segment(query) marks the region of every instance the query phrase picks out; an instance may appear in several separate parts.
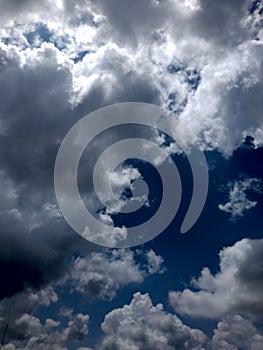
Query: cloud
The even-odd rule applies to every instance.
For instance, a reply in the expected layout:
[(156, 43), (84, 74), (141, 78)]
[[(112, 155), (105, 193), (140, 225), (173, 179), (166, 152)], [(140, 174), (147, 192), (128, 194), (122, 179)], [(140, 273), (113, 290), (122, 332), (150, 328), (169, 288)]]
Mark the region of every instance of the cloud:
[(207, 337), (200, 331), (196, 329), (192, 329), (183, 324), (176, 316), (165, 312), (161, 303), (154, 306), (148, 294), (143, 295), (138, 292), (134, 296), (130, 304), (114, 310), (107, 314), (102, 325), (102, 330), (106, 335), (99, 349), (103, 350), (110, 349), (120, 349), (127, 350), (132, 349), (137, 350), (141, 349), (162, 350), (171, 350), (176, 348), (193, 350), (202, 349)]
[[(3, 275), (10, 276), (19, 270), (19, 277), (12, 279), (8, 278), (8, 283), (1, 287), (0, 297), (10, 297), (25, 290), (28, 286), (32, 288), (41, 288), (62, 278), (65, 272), (65, 260), (69, 258), (74, 251), (82, 251), (85, 260), (89, 261), (89, 251), (99, 249), (82, 240), (69, 231), (67, 224), (61, 215), (56, 204), (53, 186), (53, 174), (55, 160), (58, 148), (63, 137), (76, 120), (83, 116), (81, 109), (73, 108), (70, 102), (74, 95), (74, 65), (70, 58), (60, 50), (52, 43), (42, 42), (39, 47), (22, 47), (18, 45), (1, 43), (2, 71), (0, 82), (2, 91), (0, 112), (1, 122), (0, 152), (1, 158), (1, 181), (4, 185), (0, 189), (1, 205), (0, 209), (1, 239), (1, 271)], [(83, 103), (88, 110), (94, 109), (101, 104), (100, 92), (96, 100), (95, 95), (99, 90), (103, 96), (103, 87), (94, 85), (86, 93)], [(109, 44), (109, 49), (101, 50), (95, 58), (101, 57), (102, 69), (109, 70), (107, 56), (111, 49)], [(116, 69), (116, 73), (121, 70), (118, 61), (120, 54), (117, 46), (113, 45), (112, 63)], [(140, 89), (144, 90), (144, 86), (133, 90), (143, 98)], [(129, 279), (135, 282), (139, 272), (134, 268), (135, 276)], [(103, 141), (96, 143), (99, 150), (103, 149)], [(94, 285), (98, 282), (90, 278), (89, 283)], [(152, 260), (151, 265), (152, 271), (156, 266)], [(82, 75), (88, 75), (88, 71), (84, 71)], [(136, 87), (137, 82), (132, 78)], [(150, 90), (146, 88), (146, 95)], [(91, 56), (89, 60), (93, 61)]]
[(224, 204), (219, 204), (219, 209), (226, 212), (230, 214), (233, 221), (240, 217), (243, 217), (247, 211), (257, 205), (257, 201), (252, 201), (248, 199), (246, 193), (249, 189), (257, 192), (261, 192), (261, 179), (257, 178), (249, 178), (241, 180), (237, 180), (233, 183), (228, 184), (230, 188), (229, 197), (229, 201)]
[(38, 291), (28, 287), (26, 290), (16, 294), (8, 298), (1, 299), (0, 304), (0, 312), (1, 316), (0, 318), (2, 327), (8, 322), (13, 322), (23, 314), (32, 314), (41, 306), (48, 307), (52, 303), (56, 303), (58, 300), (58, 296), (52, 287), (53, 286), (48, 286)]
[(213, 319), (218, 319), (226, 315), (233, 313), (237, 313), (255, 318), (263, 317), (262, 296), (263, 285), (262, 281), (263, 265), (262, 255), (263, 251), (263, 239), (254, 240), (248, 239), (243, 239), (232, 246), (222, 249), (219, 255), (220, 259), (220, 271), (214, 275), (210, 271), (207, 267), (203, 268), (201, 272), (201, 276), (192, 280), (192, 285), (199, 291), (193, 291), (187, 288), (181, 292), (171, 291), (169, 294), (169, 299), (172, 306), (176, 312), (193, 317), (197, 317)]
[(71, 286), (72, 291), (76, 291), (82, 294), (90, 301), (96, 298), (105, 299), (111, 299), (115, 296), (118, 289), (130, 283), (142, 283), (145, 278), (150, 275), (164, 272), (163, 259), (152, 250), (147, 251), (145, 252), (140, 250), (136, 253), (128, 249), (124, 250), (116, 250), (100, 252), (95, 252), (85, 257), (78, 257), (72, 262), (68, 273), (63, 281), (64, 284), (67, 283)]
[[(229, 155), (242, 141), (248, 133), (256, 137), (256, 144), (260, 144), (262, 140), (261, 96), (262, 90), (262, 43), (259, 24), (261, 19), (260, 9), (248, 12), (252, 2), (244, 1), (241, 5), (234, 1), (225, 1), (213, 3), (206, 1), (142, 1), (136, 5), (129, 2), (109, 1), (100, 0), (95, 4), (88, 1), (65, 1), (63, 6), (59, 6), (59, 0), (50, 13), (37, 6), (31, 9), (38, 16), (31, 19), (20, 17), (15, 31), (19, 32), (20, 39), (15, 46), (21, 46), (29, 52), (30, 43), (25, 43), (30, 23), (41, 40), (48, 40), (54, 44), (61, 56), (71, 62), (70, 71), (73, 81), (63, 91), (71, 91), (70, 101), (77, 106), (86, 106), (90, 110), (109, 104), (122, 101), (139, 101), (157, 103), (171, 108), (179, 114), (202, 139), (206, 148), (215, 148)], [(5, 27), (4, 40), (8, 42), (16, 34)], [(50, 38), (46, 39), (41, 31), (42, 24), (50, 34)], [(172, 71), (167, 68), (172, 65), (181, 68)], [(45, 1), (45, 6), (51, 6), (51, 2)]]
[[(85, 314), (79, 313), (75, 315), (71, 315), (65, 327), (61, 329), (60, 322), (49, 318), (45, 319), (44, 323), (38, 318), (29, 314), (23, 314), (11, 324), (9, 324), (7, 342), (3, 349), (15, 350), (30, 349), (39, 350), (43, 350), (47, 348), (53, 350), (61, 349), (65, 350), (69, 349), (66, 342), (72, 342), (76, 343), (81, 342), (87, 337), (88, 333), (89, 316)], [(8, 337), (12, 339), (11, 341), (8, 341)]]
[[(8, 333), (8, 337), (9, 343), (15, 344), (19, 350), (24, 348), (41, 349), (48, 344), (60, 344), (61, 346), (71, 340), (82, 341), (82, 338), (88, 334), (87, 324), (89, 319), (87, 315), (78, 314), (73, 317), (74, 310), (63, 308), (59, 314), (59, 322), (64, 317), (68, 319), (67, 326), (50, 332), (45, 327), (35, 315), (40, 307), (45, 308), (60, 301), (60, 291), (66, 288), (72, 293), (78, 293), (85, 301), (90, 302), (100, 299), (112, 300), (120, 288), (128, 284), (133, 283), (140, 284), (149, 276), (158, 273), (164, 273), (163, 259), (151, 250), (143, 252), (142, 250), (134, 251), (127, 249), (125, 250), (105, 250), (101, 252), (93, 252), (84, 256), (79, 256), (65, 263), (61, 266), (60, 275), (52, 278), (46, 286), (32, 288), (30, 284), (25, 282), (22, 291), (17, 291), (14, 295), (0, 299), (0, 328), (4, 328), (7, 323), (11, 324)], [(30, 326), (29, 322), (33, 322), (35, 326)], [(22, 341), (28, 342), (26, 346), (21, 340)], [(25, 338), (21, 339), (23, 333)], [(59, 326), (54, 323), (54, 327)], [(34, 327), (36, 327), (37, 331), (35, 332)], [(49, 334), (44, 336), (45, 332)], [(57, 349), (55, 345), (53, 349)], [(22, 327), (21, 331), (18, 330)]]
[[(0, 100), (0, 224), (1, 228), (0, 271), (3, 276), (8, 276), (8, 282), (1, 286), (1, 308), (5, 316), (10, 308), (22, 324), (34, 324), (39, 333), (46, 331), (46, 326), (32, 316), (38, 305), (47, 305), (58, 298), (54, 288), (60, 283), (69, 283), (72, 290), (85, 294), (90, 300), (96, 298), (112, 298), (119, 288), (128, 283), (140, 283), (147, 275), (163, 271), (162, 258), (151, 251), (146, 253), (145, 267), (140, 264), (134, 254), (129, 251), (110, 254), (102, 252), (89, 253), (95, 248), (74, 235), (59, 214), (53, 190), (53, 173), (56, 154), (62, 138), (74, 123), (90, 111), (116, 102), (139, 101), (160, 104), (174, 112), (175, 123), (178, 117), (185, 121), (201, 139), (204, 149), (217, 149), (229, 156), (248, 134), (254, 136), (256, 147), (263, 143), (262, 106), (262, 14), (259, 6), (249, 12), (251, 2), (192, 0), (129, 1), (101, 0), (94, 2), (83, 0), (47, 1), (11, 0), (1, 3), (0, 84), (1, 93)], [(185, 310), (189, 302), (194, 302), (188, 314), (206, 315), (207, 311), (197, 303), (198, 297), (204, 306), (210, 303), (212, 316), (224, 314), (230, 309), (243, 311), (254, 315), (263, 312), (259, 306), (260, 282), (253, 259), (257, 253), (260, 263), (261, 243), (255, 247), (252, 241), (246, 240), (221, 252), (221, 271), (214, 277), (209, 270), (204, 269), (200, 278), (195, 282), (200, 291), (195, 293), (189, 290), (179, 294), (171, 294), (171, 300), (182, 300), (181, 308)], [(232, 215), (244, 212), (240, 200), (220, 205)], [(234, 302), (229, 300), (224, 286), (225, 280), (231, 287), (230, 296), (238, 295)], [(102, 150), (107, 142), (99, 137), (96, 148)], [(234, 187), (234, 192), (243, 198), (244, 189)], [(250, 275), (244, 264), (249, 261), (252, 268)], [(80, 256), (70, 260), (73, 252), (80, 251)], [(110, 216), (104, 215), (102, 219), (112, 224)], [(232, 268), (228, 262), (232, 253), (234, 257)], [(247, 209), (254, 202), (245, 200)], [(173, 341), (170, 333), (164, 341)], [(128, 273), (125, 277), (122, 268), (127, 269)], [(246, 288), (240, 288), (244, 280)]]
[[(1, 142), (1, 168), (13, 179), (19, 184), (34, 185), (41, 189), (46, 188), (50, 189), (53, 185), (52, 181), (54, 161), (61, 137), (70, 124), (70, 105), (68, 101), (70, 97), (70, 89), (72, 81), (72, 76), (70, 68), (70, 62), (64, 59), (59, 50), (49, 43), (43, 43), (42, 48), (22, 51), (18, 49), (3, 46), (2, 55), (7, 61), (5, 68), (1, 73), (0, 84), (2, 89), (0, 114), (2, 123)], [(65, 118), (62, 124), (63, 114)]]
[(262, 348), (263, 336), (250, 321), (245, 319), (238, 315), (233, 316), (229, 316), (225, 319), (218, 323), (217, 327), (214, 331), (214, 335), (212, 339), (212, 349), (217, 350), (236, 350), (240, 349), (259, 350)]

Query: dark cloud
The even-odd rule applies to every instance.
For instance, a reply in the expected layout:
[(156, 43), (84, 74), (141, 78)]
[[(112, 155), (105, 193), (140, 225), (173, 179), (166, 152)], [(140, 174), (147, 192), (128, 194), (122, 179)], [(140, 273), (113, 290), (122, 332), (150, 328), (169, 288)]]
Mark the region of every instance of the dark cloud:
[(79, 313), (75, 315), (71, 314), (68, 321), (64, 327), (60, 327), (60, 321), (55, 320), (48, 318), (42, 323), (40, 319), (27, 313), (25, 313), (16, 319), (8, 328), (8, 335), (6, 338), (4, 349), (15, 350), (30, 349), (39, 350), (43, 350), (47, 348), (51, 350), (56, 350), (58, 349), (65, 350), (69, 349), (68, 344), (74, 344), (76, 345), (85, 340), (88, 334), (89, 316), (85, 314)]
[(35, 54), (39, 57), (39, 63), (30, 61), (30, 56), (24, 68), (20, 68), (22, 58), (18, 57), (9, 63), (0, 78), (1, 94), (1, 101), (0, 114), (4, 130), (0, 137), (1, 151), (1, 165), (12, 179), (19, 184), (25, 183), (31, 187), (35, 186), (41, 189), (45, 187), (52, 188), (54, 163), (60, 140), (72, 121), (68, 102), (72, 77), (69, 68), (58, 64), (55, 50), (51, 46)]
[(1, 231), (0, 268), (0, 272), (2, 277), (5, 282), (1, 284), (0, 294), (0, 298), (9, 297), (23, 290), (28, 287), (32, 287), (37, 289), (47, 284), (53, 280), (59, 279), (64, 272), (65, 266), (65, 260), (69, 254), (74, 251), (74, 243), (76, 243), (76, 237), (66, 231), (66, 227), (59, 222), (57, 223), (53, 222), (29, 233), (21, 227), (18, 231), (12, 232)]

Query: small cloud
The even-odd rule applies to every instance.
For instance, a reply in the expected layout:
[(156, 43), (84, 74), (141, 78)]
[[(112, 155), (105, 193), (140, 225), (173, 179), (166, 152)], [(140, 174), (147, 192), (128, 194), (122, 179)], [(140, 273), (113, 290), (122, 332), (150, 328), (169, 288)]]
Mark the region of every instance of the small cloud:
[(239, 218), (244, 216), (246, 212), (257, 205), (257, 201), (252, 201), (247, 198), (247, 191), (252, 190), (257, 192), (261, 192), (261, 188), (262, 182), (259, 178), (249, 178), (241, 180), (237, 180), (233, 183), (228, 184), (230, 188), (229, 197), (229, 201), (224, 204), (219, 204), (218, 208), (226, 213), (230, 213), (232, 221), (236, 221)]

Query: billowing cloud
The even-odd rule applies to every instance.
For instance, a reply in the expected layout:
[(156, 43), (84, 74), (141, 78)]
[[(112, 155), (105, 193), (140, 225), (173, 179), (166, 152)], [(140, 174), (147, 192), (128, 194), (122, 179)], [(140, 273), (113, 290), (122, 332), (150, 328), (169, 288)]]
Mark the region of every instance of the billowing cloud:
[(151, 300), (148, 294), (143, 295), (138, 292), (134, 296), (130, 304), (126, 305), (119, 309), (115, 309), (105, 316), (104, 322), (102, 324), (102, 329), (106, 336), (99, 349), (104, 350), (108, 349), (137, 350), (145, 349), (154, 350), (171, 350), (175, 348), (197, 350), (205, 349), (201, 346), (206, 342), (206, 336), (200, 331), (196, 329), (192, 329), (183, 324), (176, 316), (165, 312), (163, 308), (162, 304), (153, 305)]
[[(261, 18), (260, 3), (252, 5), (251, 1), (243, 1), (241, 5), (235, 1), (225, 1), (211, 4), (207, 1), (143, 1), (133, 5), (129, 2), (100, 0), (94, 4), (89, 1), (58, 1), (52, 6), (49, 1), (43, 2), (43, 6), (30, 6), (31, 11), (36, 15), (29, 18), (17, 17), (20, 24), (11, 31), (7, 25), (3, 30), (3, 41), (10, 44), (15, 34), (21, 38), (13, 44), (29, 51), (35, 45), (42, 46), (44, 40), (52, 43), (59, 53), (72, 63), (69, 69), (73, 80), (73, 87), (70, 82), (62, 90), (71, 92), (70, 101), (76, 105), (97, 108), (111, 103), (125, 101), (136, 101), (151, 102), (167, 106), (178, 113), (203, 140), (206, 147), (217, 148), (229, 155), (242, 141), (246, 134), (251, 134), (256, 137), (256, 143), (260, 144), (262, 140), (261, 94), (262, 90), (262, 32), (259, 25)], [(37, 44), (27, 37), (29, 32), (32, 37), (37, 36)], [(42, 7), (53, 7), (50, 12), (44, 11)], [(26, 8), (28, 1), (20, 6)], [(36, 28), (28, 28), (30, 23)]]
[(195, 291), (187, 288), (180, 292), (171, 291), (169, 295), (170, 302), (176, 312), (193, 317), (200, 317), (214, 319), (218, 319), (226, 315), (233, 313), (238, 313), (256, 318), (260, 318), (263, 314), (262, 295), (263, 285), (262, 281), (263, 265), (263, 239), (254, 240), (248, 239), (243, 239), (235, 244), (231, 247), (224, 248), (220, 253), (220, 271), (214, 275), (210, 271), (206, 266), (201, 272), (201, 276), (192, 280), (192, 285), (199, 290)]

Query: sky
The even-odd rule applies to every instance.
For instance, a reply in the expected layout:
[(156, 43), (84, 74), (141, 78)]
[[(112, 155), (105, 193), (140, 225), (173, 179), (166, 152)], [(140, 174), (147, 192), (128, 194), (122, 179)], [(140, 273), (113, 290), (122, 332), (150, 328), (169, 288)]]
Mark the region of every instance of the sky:
[[(261, 350), (263, 346), (263, 231), (263, 3), (259, 0), (92, 0), (0, 0), (0, 338), (3, 350)], [(64, 197), (71, 193), (67, 185), (71, 175), (69, 168), (81, 142), (91, 135), (92, 141), (83, 147), (77, 170), (77, 186), (84, 206), (101, 224), (102, 230), (94, 230), (87, 224), (84, 232), (77, 232), (61, 206)], [(147, 239), (135, 240), (136, 245), (119, 243), (126, 239), (129, 229), (150, 221), (165, 200), (165, 192), (169, 198), (165, 213), (175, 212), (173, 218), (164, 223), (164, 215), (148, 231)], [(63, 142), (73, 129), (75, 133), (62, 159), (65, 167), (59, 172), (63, 193), (59, 196), (55, 170)], [(181, 233), (182, 224), (186, 218), (194, 191), (198, 194), (196, 219), (185, 233)], [(68, 195), (68, 209), (77, 216), (77, 225), (84, 219), (74, 198)], [(205, 157), (207, 169), (199, 158), (191, 158), (192, 148)], [(174, 201), (168, 196), (173, 193), (169, 186), (175, 186)], [(134, 138), (132, 146), (120, 142)], [(116, 116), (121, 116), (116, 125), (112, 122)], [(159, 223), (162, 228), (161, 232), (154, 232)], [(208, 189), (206, 194), (206, 172)]]

